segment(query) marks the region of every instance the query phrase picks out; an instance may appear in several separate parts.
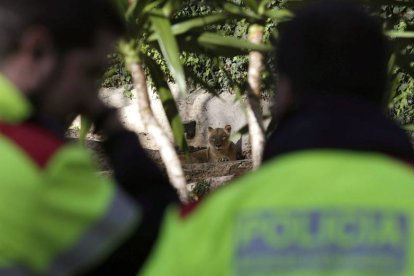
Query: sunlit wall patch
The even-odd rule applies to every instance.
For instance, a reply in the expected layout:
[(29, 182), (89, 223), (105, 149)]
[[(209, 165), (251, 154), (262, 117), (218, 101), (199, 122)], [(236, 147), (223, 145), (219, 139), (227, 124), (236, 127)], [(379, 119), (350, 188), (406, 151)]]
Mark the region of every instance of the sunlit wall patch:
[(409, 232), (409, 218), (405, 213), (387, 210), (361, 208), (345, 209), (330, 209), (300, 210), (277, 209), (259, 210), (245, 210), (239, 213), (236, 219), (236, 224), (234, 236), (234, 268), (237, 275), (262, 274), (293, 271), (333, 271), (337, 270), (364, 273), (386, 274), (403, 272), (407, 267), (408, 262)]

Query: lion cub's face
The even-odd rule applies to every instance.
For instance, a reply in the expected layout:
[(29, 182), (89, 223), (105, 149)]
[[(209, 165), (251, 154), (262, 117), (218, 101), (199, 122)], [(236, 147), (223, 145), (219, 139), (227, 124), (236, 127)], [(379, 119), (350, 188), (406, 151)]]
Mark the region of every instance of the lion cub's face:
[(216, 150), (217, 151), (221, 151), (227, 149), (230, 142), (229, 139), (231, 131), (231, 125), (227, 125), (223, 128), (218, 128), (214, 129), (210, 127), (208, 127), (208, 139), (210, 147)]

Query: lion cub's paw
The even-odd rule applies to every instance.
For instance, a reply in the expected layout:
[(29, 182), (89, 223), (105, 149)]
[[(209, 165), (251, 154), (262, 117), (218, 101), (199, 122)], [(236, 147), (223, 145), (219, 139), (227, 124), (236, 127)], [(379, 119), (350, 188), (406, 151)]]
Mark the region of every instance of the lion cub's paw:
[(218, 158), (217, 162), (226, 162), (230, 161), (228, 157), (220, 157), (222, 158)]

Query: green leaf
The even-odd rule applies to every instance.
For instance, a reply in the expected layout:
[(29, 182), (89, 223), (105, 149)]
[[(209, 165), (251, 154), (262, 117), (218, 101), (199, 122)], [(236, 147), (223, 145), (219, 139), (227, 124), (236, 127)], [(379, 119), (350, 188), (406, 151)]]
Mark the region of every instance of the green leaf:
[(162, 8), (164, 15), (170, 17), (172, 13), (180, 8), (182, 4), (182, 1), (180, 0), (168, 0), (165, 4), (163, 8)]
[(127, 19), (131, 17), (132, 16), (133, 18), (131, 19), (135, 19), (139, 17), (143, 14), (145, 14), (150, 12), (155, 8), (161, 5), (164, 1), (165, 0), (155, 0), (157, 1), (149, 0), (134, 0), (130, 6), (129, 7), (126, 13), (126, 17)]
[(241, 135), (244, 135), (249, 133), (249, 128), (248, 124), (246, 124), (243, 126), (238, 130), (235, 132)]
[(175, 100), (169, 88), (162, 86), (162, 87), (155, 88), (162, 102), (162, 104), (172, 129), (175, 142), (180, 150), (186, 151), (187, 145), (184, 132), (185, 132), (184, 127), (182, 123), (181, 118), (179, 115)]
[(240, 39), (233, 37), (226, 37), (219, 34), (208, 32), (206, 32), (201, 35), (197, 39), (200, 45), (213, 50), (218, 50), (225, 48), (229, 48), (242, 50), (253, 51), (259, 51), (266, 52), (272, 50), (272, 46), (268, 44), (256, 44), (244, 39)]
[(86, 137), (88, 133), (91, 128), (91, 123), (86, 117), (82, 116), (80, 118), (80, 127), (79, 138), (79, 142), (82, 144), (84, 144)]
[(137, 8), (138, 4), (138, 1), (133, 1), (127, 8), (126, 13), (125, 11), (125, 16), (126, 20), (128, 20), (134, 16), (136, 12), (138, 12)]
[(386, 32), (386, 35), (392, 38), (414, 38), (414, 31), (390, 31)]
[(257, 0), (245, 0), (245, 4), (252, 10), (256, 13), (258, 12), (259, 4), (258, 6)]
[(236, 83), (232, 83), (232, 91), (234, 92), (235, 96), (235, 102), (239, 102), (239, 103), (242, 108), (244, 113), (246, 113), (246, 107), (244, 102), (243, 101), (243, 95), (244, 90), (241, 89), (240, 85), (239, 85)]
[(187, 144), (185, 138), (184, 129), (175, 100), (169, 88), (168, 84), (165, 80), (165, 77), (162, 71), (154, 60), (147, 56), (143, 56), (144, 62), (148, 69), (156, 91), (159, 96), (161, 101), (170, 125), (172, 129), (175, 143), (179, 148), (180, 150), (187, 151)]
[(282, 10), (269, 10), (264, 13), (265, 16), (269, 18), (277, 21), (280, 22), (286, 21), (292, 19), (294, 15), (293, 14), (291, 11), (284, 9), (280, 9)]
[(394, 52), (390, 57), (388, 63), (388, 73), (391, 74), (395, 66), (396, 62), (396, 55)]
[(160, 5), (163, 1), (164, 0), (159, 0), (157, 1), (151, 2), (146, 5), (143, 9), (142, 12), (143, 14), (151, 12), (151, 11)]
[(266, 10), (267, 7), (266, 6), (273, 0), (264, 0), (260, 1), (258, 9), (258, 13), (261, 15), (263, 15)]
[(129, 6), (125, 14), (125, 18), (127, 25), (127, 35), (131, 38), (142, 37), (144, 33), (148, 32), (147, 28), (148, 24), (148, 13), (158, 6), (164, 1), (160, 0), (156, 1), (144, 0), (135, 0)]
[(153, 25), (154, 29), (157, 34), (158, 38), (158, 42), (169, 69), (173, 77), (178, 85), (180, 92), (184, 94), (186, 91), (186, 83), (184, 71), (182, 64), (181, 65), (179, 50), (176, 39), (172, 32), (171, 25), (169, 19), (159, 14), (150, 15), (150, 19)]
[(266, 133), (265, 133), (267, 138), (269, 138), (271, 134), (275, 131), (278, 125), (279, 119), (275, 118), (277, 117), (272, 116), (270, 117), (271, 119), (268, 126), (267, 125)]
[(261, 20), (262, 18), (261, 16), (250, 10), (237, 5), (233, 3), (225, 3), (223, 6), (224, 10), (228, 13), (232, 15), (236, 16), (240, 18), (248, 18), (254, 20)]
[(205, 27), (212, 24), (222, 21), (226, 20), (228, 17), (227, 15), (223, 13), (218, 13), (220, 14), (215, 14), (206, 16), (202, 16), (195, 18), (190, 19), (173, 25), (172, 28), (174, 34), (181, 34), (187, 32), (192, 29), (195, 28)]
[(410, 124), (402, 126), (403, 128), (404, 129), (408, 131), (412, 131), (413, 133), (414, 129), (414, 124)]
[[(218, 14), (217, 14), (206, 16), (202, 16), (190, 19), (176, 24), (172, 25), (171, 30), (172, 28), (172, 33), (177, 36), (185, 33), (191, 30), (191, 29), (203, 27), (222, 21), (226, 20), (228, 17), (226, 14), (222, 13)], [(152, 34), (148, 39), (148, 41), (153, 41), (157, 39), (157, 34)]]
[(390, 103), (392, 102), (392, 98), (393, 100), (397, 94), (397, 89), (401, 82), (401, 75), (399, 74), (397, 74), (391, 82), (391, 86), (390, 91), (388, 98), (388, 102)]
[(135, 20), (135, 19), (140, 17), (140, 16), (143, 12), (145, 8), (148, 4), (151, 5), (151, 1), (149, 0), (134, 0), (128, 7), (128, 8), (125, 14), (125, 17), (127, 21), (130, 20)]

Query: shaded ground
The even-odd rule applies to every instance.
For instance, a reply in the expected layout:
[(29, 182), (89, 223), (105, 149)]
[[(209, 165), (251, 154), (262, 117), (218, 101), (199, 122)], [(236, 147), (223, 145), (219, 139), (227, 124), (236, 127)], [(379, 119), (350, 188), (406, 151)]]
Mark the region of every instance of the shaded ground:
[[(238, 161), (192, 164), (185, 164), (183, 167), (187, 182), (190, 183), (189, 188), (196, 199), (204, 195), (210, 191), (222, 185), (232, 179), (240, 176), (251, 170), (252, 166), (251, 160), (238, 160)], [(98, 164), (100, 172), (105, 175), (111, 175), (111, 170), (110, 165), (104, 153), (98, 136), (89, 135), (85, 143), (87, 148), (90, 149)], [(146, 150), (148, 156), (158, 164), (164, 173), (166, 173), (165, 168), (161, 159), (159, 152), (154, 150)], [(77, 131), (69, 131), (67, 134), (69, 141), (78, 142), (77, 137)]]

